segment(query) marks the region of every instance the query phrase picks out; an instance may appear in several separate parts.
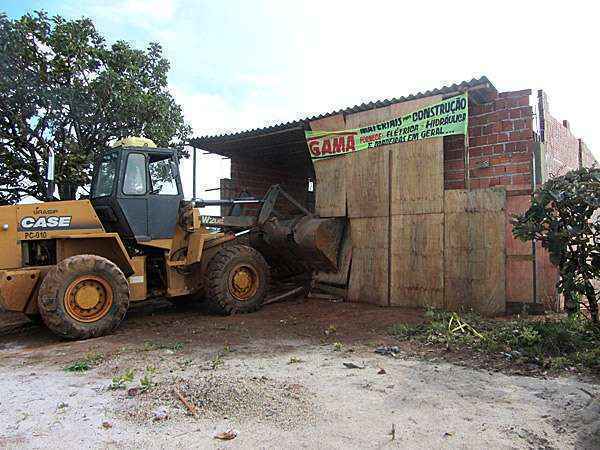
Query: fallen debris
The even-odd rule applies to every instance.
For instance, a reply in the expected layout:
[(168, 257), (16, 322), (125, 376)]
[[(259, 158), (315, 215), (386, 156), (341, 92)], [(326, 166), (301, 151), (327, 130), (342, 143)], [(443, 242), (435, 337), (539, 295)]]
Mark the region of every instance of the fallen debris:
[(378, 372), (376, 373), (380, 375), (385, 374), (387, 373), (385, 369), (383, 368), (379, 368)]
[(153, 420), (156, 421), (160, 421), (168, 419), (169, 415), (167, 409), (163, 407), (160, 407), (153, 412)]
[(109, 429), (113, 427), (113, 424), (109, 421), (103, 421), (101, 425), (103, 429)]
[(184, 406), (185, 406), (189, 413), (195, 417), (197, 416), (197, 409), (195, 405), (191, 403), (183, 396), (179, 390), (175, 387), (174, 392), (177, 397)]
[(397, 357), (400, 352), (400, 348), (397, 346), (380, 346), (375, 349), (373, 352), (384, 356), (388, 356)]
[(129, 397), (133, 397), (137, 396), (140, 392), (140, 388), (136, 387), (132, 387), (127, 390), (127, 394)]
[(365, 368), (364, 364), (363, 366), (360, 366), (352, 362), (343, 362), (343, 364), (346, 368), (351, 369), (363, 369)]
[(237, 435), (237, 431), (234, 429), (229, 429), (229, 430), (221, 432), (216, 433), (214, 436), (215, 439), (226, 440), (230, 440), (234, 439)]

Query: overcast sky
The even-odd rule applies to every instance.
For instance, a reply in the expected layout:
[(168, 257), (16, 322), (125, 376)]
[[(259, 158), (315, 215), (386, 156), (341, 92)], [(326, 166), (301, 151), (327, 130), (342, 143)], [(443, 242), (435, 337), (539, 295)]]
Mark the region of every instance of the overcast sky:
[[(90, 16), (108, 40), (124, 39), (142, 47), (152, 40), (161, 43), (172, 66), (170, 81), (173, 92), (197, 135), (221, 133), (263, 126), (325, 112), (367, 101), (405, 95), (485, 75), (489, 78), (499, 91), (542, 87), (549, 96), (551, 113), (559, 119), (568, 119), (575, 134), (586, 141), (596, 156), (600, 156), (600, 129), (597, 125), (598, 84), (598, 7), (592, 1), (457, 1), (288, 1), (96, 0), (70, 0), (54, 1), (4, 0), (1, 7), (13, 18), (36, 8), (69, 17)], [(216, 187), (218, 175), (226, 176), (227, 162), (215, 158), (212, 162), (203, 161), (202, 187)]]

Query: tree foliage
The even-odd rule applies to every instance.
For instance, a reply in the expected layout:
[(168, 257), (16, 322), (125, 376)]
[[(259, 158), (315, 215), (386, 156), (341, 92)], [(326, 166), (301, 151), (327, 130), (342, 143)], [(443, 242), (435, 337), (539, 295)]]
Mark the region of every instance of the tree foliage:
[(106, 145), (117, 138), (133, 135), (150, 138), (160, 146), (175, 146), (184, 144), (192, 130), (184, 121), (181, 108), (169, 92), (167, 78), (169, 66), (158, 43), (151, 43), (146, 50), (139, 50), (120, 40), (109, 46), (90, 19), (67, 20), (59, 16), (50, 18), (42, 11), (12, 21), (0, 13), (0, 154), (0, 202), (17, 202), (26, 196), (44, 199), (46, 162), (49, 150), (54, 150), (56, 157), (56, 180), (60, 199), (74, 199), (79, 188), (89, 183), (91, 162)]
[(533, 194), (530, 208), (524, 213), (516, 217), (514, 221), (513, 234), (522, 240), (539, 240), (543, 247), (548, 250), (551, 262), (558, 268), (561, 276), (558, 285), (559, 292), (563, 292), (568, 301), (588, 300), (580, 302), (587, 307), (593, 320), (598, 323), (598, 293), (594, 286), (594, 280), (600, 279), (600, 168), (582, 168), (549, 180)]

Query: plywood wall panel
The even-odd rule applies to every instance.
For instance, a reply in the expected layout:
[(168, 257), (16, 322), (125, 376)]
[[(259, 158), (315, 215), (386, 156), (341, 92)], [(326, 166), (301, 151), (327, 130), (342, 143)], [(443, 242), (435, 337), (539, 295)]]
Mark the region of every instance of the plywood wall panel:
[(346, 188), (347, 166), (348, 160), (344, 157), (338, 157), (313, 162), (316, 176), (316, 188), (315, 192), (316, 198), (315, 213), (321, 217), (345, 217), (347, 212), (346, 207)]
[(445, 242), (444, 246), (445, 284), (445, 308), (455, 310), (467, 307), (489, 316), (501, 314), (505, 312), (506, 270), (505, 241), (505, 212), (506, 192), (498, 189), (472, 191), (454, 190), (445, 192)]
[(392, 216), (391, 251), (391, 280), (390, 301), (392, 305), (411, 307), (427, 307), (444, 308), (444, 246), (443, 242), (444, 234), (444, 214), (438, 214), (416, 214)]
[(347, 167), (346, 188), (348, 214), (350, 218), (389, 216), (389, 150), (383, 148), (375, 151), (362, 151), (348, 157)]
[(384, 306), (388, 305), (388, 240), (389, 236), (388, 229), (388, 217), (377, 217), (375, 218), (358, 218), (350, 219), (351, 235), (353, 244), (349, 286), (348, 293), (348, 301), (370, 303)]
[[(323, 160), (313, 161), (316, 179), (315, 194), (316, 198), (315, 211), (320, 217), (344, 217), (346, 214), (346, 195), (347, 157), (342, 156)], [(322, 130), (341, 130), (346, 128), (346, 122), (343, 114), (339, 114), (310, 122), (311, 130), (317, 131)]]
[(433, 138), (400, 144), (391, 152), (391, 215), (406, 214), (442, 213), (444, 209), (444, 173), (443, 150), (443, 138)]

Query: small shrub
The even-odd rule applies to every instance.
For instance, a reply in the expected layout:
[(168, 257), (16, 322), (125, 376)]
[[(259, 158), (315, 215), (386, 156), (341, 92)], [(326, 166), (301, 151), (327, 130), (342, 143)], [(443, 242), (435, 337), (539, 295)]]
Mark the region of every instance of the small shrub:
[(109, 389), (113, 390), (122, 389), (126, 387), (128, 383), (132, 382), (134, 378), (135, 371), (133, 369), (129, 369), (122, 375), (113, 377)]
[(83, 359), (75, 361), (65, 368), (66, 371), (71, 372), (84, 372), (89, 370), (104, 360), (104, 354), (97, 352), (89, 352), (85, 354)]

